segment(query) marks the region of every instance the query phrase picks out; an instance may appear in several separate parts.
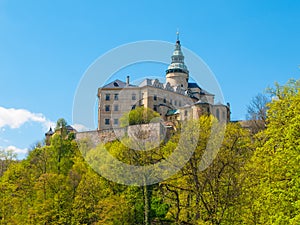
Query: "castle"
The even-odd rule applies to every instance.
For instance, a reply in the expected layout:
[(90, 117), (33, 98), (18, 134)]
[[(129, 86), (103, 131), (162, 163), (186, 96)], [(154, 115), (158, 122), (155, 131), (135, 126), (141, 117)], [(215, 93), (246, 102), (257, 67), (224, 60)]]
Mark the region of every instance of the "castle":
[[(155, 123), (141, 125), (143, 130), (148, 132), (147, 137), (144, 141), (158, 142), (156, 140), (165, 140), (169, 135), (169, 131), (185, 120), (198, 118), (202, 115), (214, 115), (220, 122), (225, 123), (230, 122), (230, 109), (229, 104), (225, 105), (220, 103), (215, 104), (214, 99), (214, 95), (201, 88), (197, 83), (189, 82), (189, 71), (185, 63), (178, 34), (175, 46), (175, 48), (171, 57), (171, 62), (166, 71), (166, 79), (165, 83), (161, 83), (158, 79), (145, 79), (138, 85), (131, 84), (129, 75), (125, 82), (118, 79), (99, 88), (97, 93), (98, 101), (98, 125), (97, 130), (81, 132), (76, 132), (76, 139), (79, 140), (87, 138), (91, 140), (95, 145), (112, 141), (128, 135), (137, 141), (142, 141), (135, 138), (135, 131), (141, 129), (138, 125), (123, 127), (120, 126), (120, 118), (126, 113), (137, 107), (143, 107), (152, 109), (160, 114), (162, 122), (154, 124)], [(53, 133), (51, 129), (45, 135), (48, 143)]]
[(120, 117), (125, 113), (137, 107), (142, 106), (152, 109), (160, 114), (163, 121), (175, 124), (190, 118), (197, 118), (204, 114), (212, 114), (221, 122), (229, 122), (230, 118), (230, 109), (229, 104), (225, 105), (221, 104), (215, 104), (214, 99), (214, 95), (206, 91), (197, 84), (189, 82), (189, 71), (184, 62), (184, 58), (178, 34), (176, 44), (171, 58), (171, 62), (166, 71), (166, 79), (165, 83), (161, 83), (158, 79), (146, 79), (138, 85), (134, 85), (130, 83), (130, 77), (128, 76), (125, 82), (118, 79), (103, 86), (98, 89), (98, 131), (120, 127)]

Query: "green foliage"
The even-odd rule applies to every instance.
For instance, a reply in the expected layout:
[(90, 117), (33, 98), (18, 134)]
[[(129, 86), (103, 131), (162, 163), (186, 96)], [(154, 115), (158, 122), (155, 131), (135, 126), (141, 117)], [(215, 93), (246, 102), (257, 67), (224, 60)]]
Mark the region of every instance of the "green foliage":
[(0, 148), (0, 177), (2, 176), (5, 171), (6, 171), (10, 164), (15, 162), (17, 156), (14, 152), (10, 150), (6, 151), (5, 150)]
[(154, 218), (156, 217), (162, 219), (164, 219), (170, 207), (168, 204), (164, 203), (163, 199), (159, 197), (153, 197), (151, 204), (152, 213), (152, 217)]
[[(67, 137), (62, 133), (55, 133), (51, 139), (51, 144), (48, 146), (38, 146), (30, 152), (27, 158), (20, 162), (13, 161), (0, 180), (0, 224), (81, 224), (120, 224), (129, 225), (134, 224), (136, 214), (133, 213), (132, 209), (134, 205), (133, 201), (127, 197), (126, 188), (116, 184), (109, 182), (90, 169), (82, 157), (75, 141)], [(79, 146), (86, 145), (88, 141)]]
[(146, 124), (152, 122), (158, 122), (160, 121), (160, 117), (159, 113), (156, 112), (149, 108), (140, 107), (136, 107), (138, 108), (131, 110), (131, 111), (124, 114), (120, 119), (121, 128), (129, 125)]
[(257, 135), (257, 148), (253, 156), (249, 162), (245, 167), (245, 171), (242, 177), (245, 181), (242, 198), (244, 203), (242, 212), (243, 214), (243, 222), (249, 224), (299, 224), (300, 220), (299, 195), (300, 197), (300, 182), (299, 178), (300, 168), (300, 159), (299, 155), (300, 149), (300, 119), (299, 115), (300, 109), (300, 81), (290, 80), (287, 85), (281, 86), (277, 84), (275, 89), (269, 91), (274, 95), (273, 100), (269, 105), (269, 109), (267, 114), (268, 120), (268, 124), (266, 130)]
[[(67, 124), (63, 119), (58, 121), (59, 132), (53, 135), (49, 146), (36, 146), (24, 161), (17, 161), (2, 152), (0, 157), (6, 157), (6, 168), (2, 167), (3, 174), (0, 178), (0, 224), (94, 224), (122, 225), (143, 224), (147, 225), (154, 224), (222, 224), (226, 225), (237, 224), (300, 224), (300, 116), (300, 82), (291, 80), (287, 85), (281, 86), (277, 84), (274, 89), (269, 89), (274, 98), (268, 105), (266, 128), (258, 133), (254, 134), (236, 124), (227, 124), (223, 141), (219, 147), (216, 142), (220, 137), (213, 127), (219, 122), (211, 116), (204, 116), (181, 125), (167, 143), (162, 143), (158, 147), (138, 152), (128, 147), (134, 141), (127, 137), (122, 142), (116, 141), (92, 148), (91, 140), (84, 140), (77, 145), (73, 138), (63, 131)], [(111, 164), (112, 156), (126, 164), (143, 166), (157, 163), (165, 159), (169, 160), (173, 153), (179, 149), (185, 153), (171, 160), (176, 165), (185, 162), (183, 167), (169, 179), (157, 184), (138, 186), (125, 186), (106, 180), (91, 169), (97, 167), (116, 175), (134, 179), (140, 174), (127, 174), (118, 167)], [(138, 108), (123, 116), (123, 125), (147, 123), (160, 118), (158, 114), (143, 108)], [(155, 176), (165, 172), (159, 169), (150, 171)], [(96, 164), (102, 160), (106, 161), (105, 165)], [(207, 143), (212, 144), (208, 152)], [(102, 154), (104, 149), (110, 154)], [(149, 177), (144, 176), (145, 183)], [(85, 159), (90, 163), (91, 167), (86, 163)], [(218, 154), (213, 153), (218, 148)]]
[[(237, 178), (241, 168), (248, 159), (251, 142), (248, 131), (243, 130), (238, 124), (228, 124), (226, 128), (225, 137), (218, 153), (207, 169), (201, 171), (201, 162), (204, 158), (207, 145), (211, 137), (211, 131), (213, 124), (217, 123), (216, 118), (204, 116), (197, 122), (200, 129), (197, 146), (192, 156), (181, 171), (167, 181), (163, 182), (165, 197), (169, 201), (165, 201), (171, 206), (167, 215), (167, 217), (175, 221), (179, 224), (183, 223), (200, 224), (220, 224), (225, 221), (229, 221), (228, 224), (234, 224), (234, 218), (238, 216), (234, 207), (238, 202), (239, 190), (241, 185)], [(172, 149), (175, 144), (170, 144)], [(219, 147), (213, 145), (213, 149)], [(168, 148), (169, 142), (166, 146)]]
[(55, 129), (57, 130), (63, 128), (65, 128), (67, 125), (67, 123), (65, 119), (61, 118), (57, 120), (56, 127)]

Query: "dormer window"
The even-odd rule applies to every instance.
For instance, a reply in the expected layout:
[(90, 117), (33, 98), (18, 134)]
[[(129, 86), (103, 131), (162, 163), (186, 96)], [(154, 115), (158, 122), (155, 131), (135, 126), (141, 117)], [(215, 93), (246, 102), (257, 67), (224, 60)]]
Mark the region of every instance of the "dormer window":
[(112, 84), (116, 87), (119, 87), (119, 84), (116, 82), (115, 82)]

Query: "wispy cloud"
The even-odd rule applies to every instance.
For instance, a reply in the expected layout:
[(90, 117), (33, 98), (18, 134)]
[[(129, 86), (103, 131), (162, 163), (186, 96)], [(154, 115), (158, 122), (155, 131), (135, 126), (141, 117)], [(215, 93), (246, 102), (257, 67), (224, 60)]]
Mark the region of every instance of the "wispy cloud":
[(11, 145), (9, 146), (5, 148), (4, 147), (4, 151), (12, 151), (14, 153), (19, 154), (17, 155), (21, 154), (25, 154), (29, 151), (27, 150), (29, 149), (25, 148), (24, 149), (20, 148), (16, 147), (16, 146)]
[(10, 146), (4, 147), (0, 146), (0, 159), (5, 159), (9, 158), (12, 159), (21, 159), (25, 158), (28, 153), (28, 149), (26, 148), (19, 148), (15, 146), (11, 145)]
[(47, 119), (43, 114), (39, 113), (33, 113), (25, 109), (5, 108), (0, 106), (0, 128), (3, 128), (7, 126), (11, 128), (12, 129), (20, 128), (21, 126), (27, 122), (35, 122), (39, 123), (43, 125), (44, 129), (48, 129), (50, 126), (54, 126), (56, 124), (55, 123)]
[(84, 131), (88, 131), (89, 129), (83, 125), (81, 124), (73, 124), (72, 126), (76, 131), (80, 132)]

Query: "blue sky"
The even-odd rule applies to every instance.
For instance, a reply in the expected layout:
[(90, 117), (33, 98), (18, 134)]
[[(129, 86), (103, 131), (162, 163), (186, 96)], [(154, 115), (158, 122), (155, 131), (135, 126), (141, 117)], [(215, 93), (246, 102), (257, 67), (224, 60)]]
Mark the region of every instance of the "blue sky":
[[(72, 124), (72, 108), (74, 95), (80, 79), (91, 63), (111, 49), (130, 42), (145, 40), (158, 40), (175, 42), (177, 28), (179, 28), (182, 45), (199, 55), (213, 71), (222, 89), (225, 101), (231, 103), (232, 120), (245, 119), (246, 108), (252, 97), (277, 81), (283, 84), (290, 78), (298, 79), (300, 74), (299, 66), (300, 62), (300, 1), (294, 1), (175, 1), (142, 1), (26, 1), (0, 0), (0, 146), (4, 149), (13, 149), (22, 157), (34, 143), (43, 139), (44, 133), (53, 122), (62, 117)], [(136, 73), (137, 78), (141, 70), (137, 68)], [(157, 71), (152, 72), (157, 75)]]

